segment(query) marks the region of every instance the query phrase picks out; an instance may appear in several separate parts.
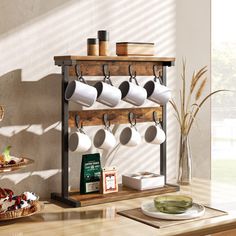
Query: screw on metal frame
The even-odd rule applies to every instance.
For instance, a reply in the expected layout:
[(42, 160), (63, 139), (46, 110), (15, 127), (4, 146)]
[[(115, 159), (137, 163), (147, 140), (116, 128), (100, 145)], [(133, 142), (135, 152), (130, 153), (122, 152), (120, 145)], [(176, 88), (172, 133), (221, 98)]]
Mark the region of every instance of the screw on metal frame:
[[(159, 80), (160, 84), (164, 84), (163, 83), (161, 76), (161, 72), (157, 70), (158, 69), (158, 65), (153, 65), (153, 69), (154, 79), (155, 83), (158, 79)], [(157, 76), (157, 71), (158, 71), (158, 75)]]
[(130, 76), (129, 81), (132, 82), (132, 79), (135, 81), (136, 85), (139, 85), (137, 80), (136, 77), (136, 72), (135, 70), (133, 74), (132, 69), (132, 65), (129, 65), (128, 70), (129, 68), (129, 74)]
[[(136, 125), (136, 118), (134, 113), (133, 112), (129, 112), (128, 117), (130, 123), (132, 127), (135, 127)], [(133, 122), (134, 120), (134, 124)]]
[(108, 70), (108, 66), (109, 65), (105, 64), (103, 66), (103, 73), (104, 77), (103, 81), (106, 82), (107, 81), (110, 85), (114, 86), (113, 85), (110, 78), (110, 70)]
[(87, 84), (87, 83), (83, 77), (83, 74), (81, 70), (80, 71), (80, 67), (79, 64), (76, 64), (75, 67), (75, 73), (77, 77), (77, 80), (82, 82), (86, 84)]

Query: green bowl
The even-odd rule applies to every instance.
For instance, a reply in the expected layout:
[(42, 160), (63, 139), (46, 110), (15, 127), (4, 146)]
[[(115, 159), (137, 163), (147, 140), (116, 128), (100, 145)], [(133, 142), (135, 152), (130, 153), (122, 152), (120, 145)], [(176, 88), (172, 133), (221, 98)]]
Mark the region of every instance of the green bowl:
[(154, 198), (154, 204), (157, 210), (161, 211), (160, 212), (172, 214), (180, 214), (185, 212), (188, 208), (192, 207), (192, 198), (188, 196), (184, 195), (166, 195), (164, 196), (159, 196)]

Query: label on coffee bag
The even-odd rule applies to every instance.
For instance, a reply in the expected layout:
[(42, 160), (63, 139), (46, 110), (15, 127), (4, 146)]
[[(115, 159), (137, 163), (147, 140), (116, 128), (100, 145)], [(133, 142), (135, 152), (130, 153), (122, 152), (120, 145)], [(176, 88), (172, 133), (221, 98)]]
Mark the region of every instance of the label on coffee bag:
[(96, 182), (94, 182), (86, 183), (86, 193), (94, 192), (99, 191), (100, 187), (100, 181)]

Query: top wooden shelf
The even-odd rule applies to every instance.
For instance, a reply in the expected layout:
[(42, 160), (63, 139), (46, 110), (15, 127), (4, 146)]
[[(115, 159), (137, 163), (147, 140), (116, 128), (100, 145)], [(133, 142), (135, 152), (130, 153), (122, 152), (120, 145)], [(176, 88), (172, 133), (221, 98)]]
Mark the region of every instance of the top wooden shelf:
[(138, 76), (149, 76), (153, 75), (153, 66), (156, 65), (159, 72), (161, 72), (164, 66), (169, 66), (167, 67), (174, 66), (175, 58), (164, 57), (144, 56), (130, 56), (132, 57), (124, 56), (78, 56), (69, 55), (65, 56), (55, 56), (54, 59), (56, 65), (61, 66), (66, 65), (64, 66), (69, 66), (69, 76), (75, 76), (75, 70), (74, 65), (79, 64), (84, 76), (103, 76), (103, 69), (102, 65), (106, 64), (109, 68), (109, 70), (112, 76), (125, 76), (129, 75), (128, 66), (132, 65), (134, 70), (136, 71)]
[(175, 59), (176, 58), (170, 57), (165, 57), (147, 56), (104, 56), (83, 56), (69, 55), (66, 55), (62, 56), (55, 56), (54, 58), (55, 62), (57, 65), (61, 63), (63, 61), (119, 61), (124, 61), (143, 62), (159, 62), (174, 63)]

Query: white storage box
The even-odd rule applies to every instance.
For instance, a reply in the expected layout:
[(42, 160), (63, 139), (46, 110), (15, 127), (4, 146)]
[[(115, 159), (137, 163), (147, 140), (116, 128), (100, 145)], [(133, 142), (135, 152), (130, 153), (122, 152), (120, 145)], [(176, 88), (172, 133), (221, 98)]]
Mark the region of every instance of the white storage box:
[(122, 175), (122, 183), (123, 185), (134, 189), (140, 190), (155, 189), (153, 188), (163, 187), (165, 184), (165, 178), (163, 175), (159, 175), (154, 173), (148, 172), (140, 172), (136, 174), (130, 174)]

